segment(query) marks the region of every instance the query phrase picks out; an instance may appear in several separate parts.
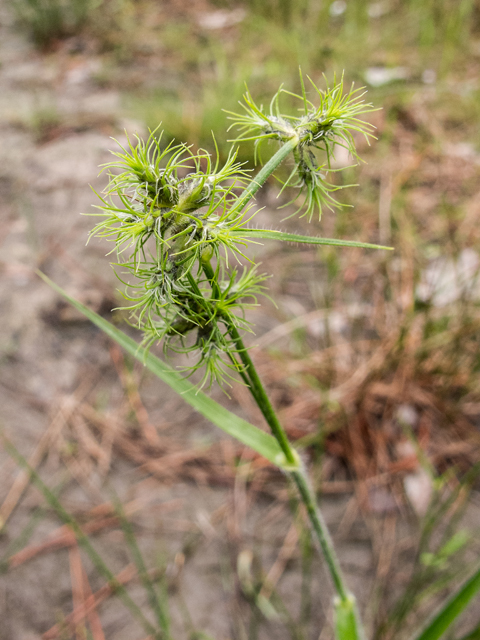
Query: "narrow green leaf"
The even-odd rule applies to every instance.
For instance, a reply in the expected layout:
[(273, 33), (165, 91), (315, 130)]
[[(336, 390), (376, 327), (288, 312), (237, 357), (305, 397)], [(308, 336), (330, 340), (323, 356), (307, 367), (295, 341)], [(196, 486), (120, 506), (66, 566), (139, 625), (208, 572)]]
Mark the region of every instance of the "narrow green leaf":
[(385, 246), (346, 240), (336, 239), (322, 238), (311, 236), (306, 236), (282, 232), (277, 230), (263, 229), (252, 229), (244, 228), (237, 231), (232, 231), (233, 234), (237, 234), (249, 238), (271, 239), (285, 241), (310, 244), (361, 248), (374, 249), (393, 250), (393, 248)]
[(335, 640), (364, 640), (364, 635), (359, 621), (355, 597), (351, 595), (345, 599), (335, 598), (334, 605), (335, 617)]
[(124, 349), (142, 363), (159, 378), (168, 385), (196, 410), (224, 431), (255, 451), (277, 466), (283, 467), (285, 460), (284, 455), (274, 437), (237, 416), (203, 393), (171, 367), (155, 356), (141, 347), (131, 338), (118, 329), (109, 322), (73, 298), (41, 272), (37, 272), (40, 277), (71, 304)]
[(438, 640), (463, 611), (467, 606), (475, 595), (480, 591), (480, 565), (473, 575), (462, 584), (432, 618), (420, 633), (414, 640)]
[(16, 448), (5, 436), (0, 430), (0, 437), (5, 450), (21, 467), (29, 472), (32, 482), (40, 491), (47, 502), (61, 520), (73, 530), (78, 542), (88, 555), (91, 561), (101, 575), (108, 580), (109, 585), (118, 595), (145, 629), (155, 640), (159, 638), (156, 629), (145, 616), (141, 609), (129, 594), (126, 588), (116, 577), (93, 546), (89, 538), (83, 531), (76, 519), (66, 511), (59, 499), (52, 490), (47, 487), (35, 469), (30, 466), (27, 461)]
[(153, 581), (150, 577), (141, 551), (137, 541), (132, 523), (128, 519), (124, 511), (121, 502), (115, 494), (113, 499), (116, 515), (119, 517), (126, 542), (129, 548), (141, 582), (147, 594), (150, 606), (157, 619), (158, 628), (162, 630), (162, 637), (166, 640), (172, 640), (169, 629), (168, 600), (165, 601), (166, 607), (156, 590)]

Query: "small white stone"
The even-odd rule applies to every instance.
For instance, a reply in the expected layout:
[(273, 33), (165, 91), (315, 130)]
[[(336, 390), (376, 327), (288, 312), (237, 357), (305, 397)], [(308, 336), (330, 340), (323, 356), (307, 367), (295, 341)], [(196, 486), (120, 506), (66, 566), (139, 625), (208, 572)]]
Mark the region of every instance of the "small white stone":
[(212, 30), (216, 30), (232, 26), (240, 22), (245, 18), (246, 12), (242, 9), (229, 10), (221, 10), (205, 13), (201, 15), (197, 18), (198, 24), (205, 29)]
[(407, 475), (404, 479), (404, 489), (408, 499), (417, 515), (422, 516), (426, 514), (431, 498), (433, 489), (432, 484), (432, 480), (430, 476), (423, 468), (419, 468), (416, 472)]
[(346, 11), (347, 5), (346, 1), (344, 0), (335, 0), (330, 6), (329, 11), (330, 15), (334, 17), (340, 16), (341, 15)]
[(395, 67), (391, 68), (381, 67), (370, 67), (365, 70), (364, 77), (366, 82), (373, 87), (379, 87), (398, 80), (404, 80), (408, 78), (410, 74), (409, 68), (403, 67)]
[(389, 9), (388, 3), (380, 1), (378, 2), (374, 2), (369, 5), (367, 11), (370, 18), (378, 18), (388, 13)]
[(455, 302), (461, 298), (467, 298), (475, 301), (480, 299), (479, 279), (480, 259), (476, 251), (470, 248), (462, 250), (457, 260), (450, 258), (442, 257), (432, 261), (423, 272), (416, 290), (416, 299), (425, 302), (429, 301), (434, 307), (444, 307)]
[(396, 417), (399, 422), (412, 428), (416, 426), (418, 422), (418, 413), (412, 405), (408, 404), (402, 404), (397, 408)]
[(425, 69), (422, 74), (422, 81), (426, 84), (434, 84), (436, 81), (437, 76), (435, 71), (431, 69)]

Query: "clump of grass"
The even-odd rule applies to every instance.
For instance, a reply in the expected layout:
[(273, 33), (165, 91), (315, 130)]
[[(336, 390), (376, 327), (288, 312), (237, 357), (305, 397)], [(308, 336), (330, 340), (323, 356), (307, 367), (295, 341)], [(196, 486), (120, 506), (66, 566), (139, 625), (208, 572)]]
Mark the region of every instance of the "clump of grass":
[[(267, 139), (276, 140), (281, 146), (254, 178), (236, 160), (236, 151), (232, 148), (224, 164), (203, 149), (194, 152), (186, 143), (163, 146), (153, 131), (146, 142), (138, 138), (116, 153), (116, 160), (108, 165), (109, 184), (99, 206), (101, 219), (91, 234), (114, 241), (118, 260), (115, 265), (126, 285), (132, 323), (143, 331), (145, 364), (152, 360), (147, 351), (153, 343), (162, 341), (165, 348), (193, 356), (197, 359), (183, 369), (187, 376), (202, 370), (200, 388), (216, 381), (222, 386), (230, 385), (237, 376), (249, 390), (272, 431), (273, 438), (267, 448), (264, 434), (255, 429), (248, 441), (275, 461), (292, 479), (307, 510), (314, 535), (326, 560), (337, 596), (334, 603), (339, 636), (343, 638), (345, 630), (362, 635), (355, 597), (348, 591), (322, 515), (316, 504), (299, 456), (292, 447), (267, 395), (240, 333), (250, 329), (245, 312), (263, 292), (265, 278), (252, 263), (240, 270), (232, 266), (233, 259), (247, 259), (242, 249), (252, 238), (272, 238), (317, 244), (332, 244), (369, 247), (374, 245), (332, 240), (252, 228), (249, 224), (256, 213), (252, 202), (255, 195), (282, 162), (292, 156), (293, 170), (284, 187), (296, 187), (301, 210), (310, 219), (315, 209), (320, 216), (323, 206), (340, 206), (331, 197), (326, 175), (337, 146), (344, 146), (355, 156), (354, 131), (369, 137), (372, 129), (360, 117), (372, 109), (354, 89), (344, 92), (343, 80), (323, 92), (310, 80), (319, 103), (315, 105), (308, 98), (301, 75), (302, 94), (290, 94), (281, 88), (272, 99), (269, 113), (258, 107), (247, 91), (244, 114), (230, 114), (234, 126), (241, 130), (239, 141), (248, 138), (260, 143)], [(301, 105), (302, 116), (283, 114), (279, 102), (283, 94), (288, 94)], [(244, 442), (247, 435), (232, 425), (230, 430)]]
[(20, 25), (29, 34), (35, 45), (41, 48), (46, 48), (56, 41), (78, 33), (85, 25), (93, 10), (101, 4), (103, 0), (14, 0), (11, 4)]
[(93, 40), (99, 49), (116, 51), (118, 58), (127, 59), (135, 48), (133, 26), (136, 22), (136, 6), (129, 0), (57, 0), (12, 0), (11, 6), (20, 29), (25, 32), (36, 47), (41, 50), (51, 50), (61, 41), (71, 37), (79, 36)]

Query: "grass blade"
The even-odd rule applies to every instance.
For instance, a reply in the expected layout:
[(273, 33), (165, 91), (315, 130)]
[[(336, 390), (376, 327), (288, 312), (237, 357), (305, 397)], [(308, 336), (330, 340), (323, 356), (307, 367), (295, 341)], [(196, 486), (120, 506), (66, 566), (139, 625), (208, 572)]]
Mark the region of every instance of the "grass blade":
[(439, 610), (427, 624), (426, 626), (414, 640), (438, 640), (463, 611), (467, 606), (475, 595), (480, 591), (480, 565), (473, 575), (463, 583), (460, 587)]
[(32, 482), (43, 495), (46, 501), (61, 520), (73, 530), (78, 542), (87, 554), (99, 573), (108, 581), (110, 585), (117, 593), (119, 597), (130, 610), (133, 615), (142, 625), (147, 633), (151, 634), (155, 640), (160, 640), (157, 631), (145, 616), (140, 608), (131, 597), (124, 586), (118, 581), (112, 571), (108, 568), (103, 559), (94, 548), (87, 535), (85, 535), (75, 518), (67, 512), (57, 497), (45, 484), (35, 469), (32, 468), (11, 442), (10, 443), (1, 431), (0, 436), (7, 452), (20, 466), (29, 472)]
[(359, 622), (357, 607), (355, 599), (352, 595), (345, 599), (335, 598), (334, 603), (334, 607), (335, 613), (334, 617), (335, 625), (335, 640), (366, 640)]
[(171, 367), (155, 356), (141, 347), (132, 339), (103, 318), (73, 298), (41, 272), (38, 272), (41, 278), (125, 350), (145, 365), (148, 369), (169, 386), (197, 411), (221, 429), (258, 453), (277, 466), (283, 468), (285, 461), (285, 457), (274, 437), (237, 416), (203, 393)]
[(247, 238), (252, 238), (271, 239), (291, 242), (321, 245), (374, 249), (393, 250), (393, 248), (385, 246), (353, 241), (349, 241), (338, 239), (321, 238), (312, 236), (306, 236), (295, 234), (282, 232), (278, 230), (262, 229), (248, 229), (245, 228), (238, 231), (238, 234)]
[(118, 498), (115, 496), (113, 501), (115, 506), (115, 510), (119, 518), (126, 541), (137, 569), (138, 575), (143, 586), (147, 594), (150, 606), (157, 620), (158, 628), (162, 630), (162, 637), (166, 640), (171, 640), (168, 612), (164, 608), (162, 600), (155, 588), (153, 581), (150, 577), (141, 551), (136, 539), (134, 530), (132, 525), (128, 519)]

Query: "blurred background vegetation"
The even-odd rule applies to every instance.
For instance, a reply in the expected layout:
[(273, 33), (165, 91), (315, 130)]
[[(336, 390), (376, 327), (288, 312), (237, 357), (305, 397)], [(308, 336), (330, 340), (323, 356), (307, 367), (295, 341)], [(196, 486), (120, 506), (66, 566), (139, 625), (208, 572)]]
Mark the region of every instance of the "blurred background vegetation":
[[(306, 249), (290, 252), (284, 248), (269, 249), (264, 259), (265, 269), (276, 274), (269, 284), (278, 309), (266, 302), (264, 314), (274, 319), (271, 323), (258, 316), (261, 335), (254, 353), (292, 439), (308, 454), (319, 491), (344, 486), (353, 496), (338, 528), (346, 536), (361, 513), (367, 522), (376, 564), (368, 622), (376, 639), (401, 638), (412, 622), (425, 616), (440, 594), (468, 568), (468, 553), (478, 554), (478, 527), (466, 534), (460, 519), (469, 504), (478, 504), (477, 464), (480, 457), (480, 224), (480, 75), (480, 3), (476, 0), (193, 0), (187, 3), (179, 0), (11, 0), (8, 7), (18, 32), (29, 39), (31, 51), (46, 66), (68, 60), (72, 69), (93, 60), (88, 81), (99, 91), (115, 91), (121, 100), (115, 116), (89, 118), (66, 115), (54, 100), (36, 104), (21, 125), (30, 129), (39, 148), (74, 132), (97, 130), (117, 137), (125, 121), (153, 130), (161, 122), (167, 136), (213, 150), (212, 130), (224, 158), (230, 147), (225, 110), (237, 110), (246, 84), (257, 102), (267, 102), (282, 82), (291, 91), (299, 91), (299, 66), (319, 84), (323, 73), (329, 81), (344, 74), (346, 85), (366, 86), (368, 101), (381, 109), (370, 116), (378, 139), (369, 147), (359, 139), (359, 155), (367, 162), (344, 172), (341, 179), (360, 186), (342, 192), (344, 202), (353, 206), (311, 224), (310, 233), (393, 245), (394, 253)], [(265, 615), (261, 577), (247, 557), (248, 585), (241, 592), (253, 611), (249, 636), (254, 638)], [(309, 545), (302, 538), (302, 624), (290, 626), (292, 638), (305, 638), (311, 617), (307, 596)], [(306, 232), (305, 221), (284, 221), (272, 211), (279, 189), (273, 182), (261, 200), (271, 225)], [(396, 546), (405, 520), (413, 521), (414, 541)], [(240, 158), (253, 166), (253, 147), (241, 146)], [(125, 391), (130, 398), (133, 378), (124, 369)], [(353, 163), (338, 153), (339, 167)], [(128, 457), (130, 450), (123, 440), (119, 449)], [(146, 463), (138, 452), (129, 459)], [(272, 596), (279, 611), (285, 606)]]
[[(310, 74), (325, 73), (327, 77), (345, 72), (347, 81), (369, 85), (369, 99), (385, 108), (387, 120), (403, 104), (408, 104), (425, 84), (434, 86), (433, 106), (448, 108), (451, 127), (459, 120), (465, 128), (474, 125), (478, 117), (476, 87), (467, 84), (479, 56), (477, 34), (480, 10), (475, 0), (369, 1), (280, 0), (231, 2), (220, 0), (209, 2), (144, 2), (137, 0), (13, 0), (12, 4), (21, 25), (37, 46), (46, 51), (55, 49), (63, 38), (79, 37), (78, 47), (89, 47), (104, 55), (105, 63), (97, 81), (120, 87), (125, 97), (125, 104), (152, 128), (162, 121), (170, 135), (204, 145), (211, 145), (211, 130), (222, 130), (225, 122), (221, 110), (234, 108), (241, 97), (246, 81), (253, 95), (268, 100), (282, 82), (292, 90), (298, 87), (298, 65)], [(459, 93), (455, 87), (463, 81), (466, 85)]]

